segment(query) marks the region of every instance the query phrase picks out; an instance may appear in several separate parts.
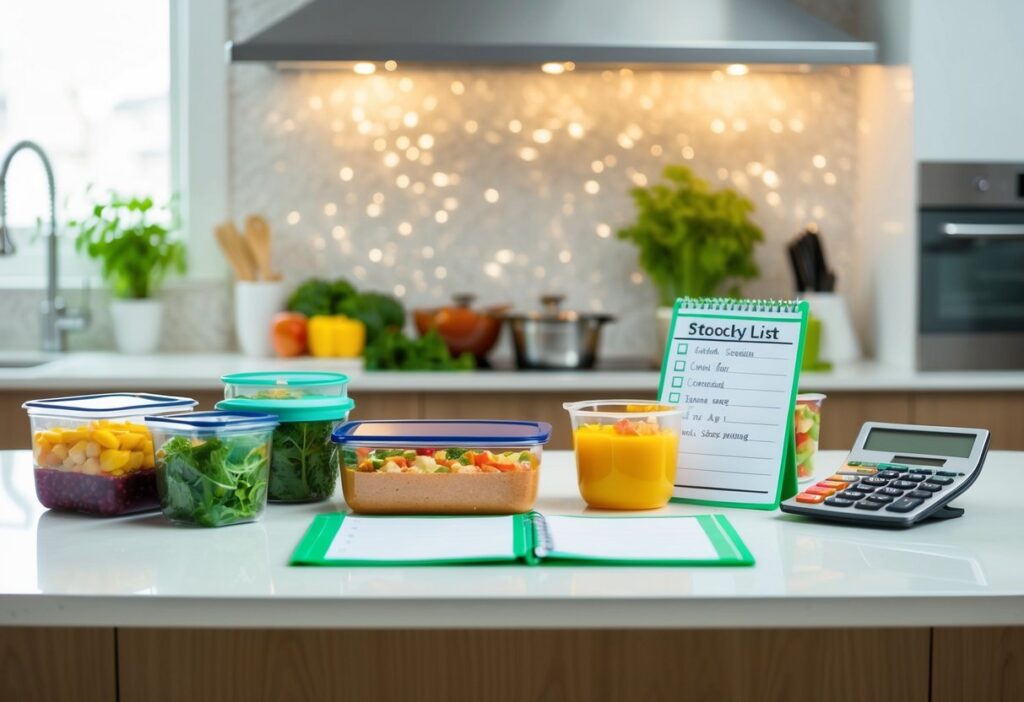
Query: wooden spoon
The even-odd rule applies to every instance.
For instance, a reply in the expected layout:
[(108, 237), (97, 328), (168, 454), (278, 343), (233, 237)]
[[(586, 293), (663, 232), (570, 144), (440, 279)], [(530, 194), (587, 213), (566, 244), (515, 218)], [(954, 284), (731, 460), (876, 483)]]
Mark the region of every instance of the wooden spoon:
[(244, 241), (231, 221), (218, 225), (215, 230), (216, 237), (221, 249), (238, 280), (249, 281), (255, 280), (255, 265), (250, 256)]
[(281, 275), (274, 272), (272, 266), (271, 233), (269, 225), (263, 217), (256, 215), (252, 215), (246, 219), (245, 228), (245, 240), (262, 280), (269, 281), (281, 280)]

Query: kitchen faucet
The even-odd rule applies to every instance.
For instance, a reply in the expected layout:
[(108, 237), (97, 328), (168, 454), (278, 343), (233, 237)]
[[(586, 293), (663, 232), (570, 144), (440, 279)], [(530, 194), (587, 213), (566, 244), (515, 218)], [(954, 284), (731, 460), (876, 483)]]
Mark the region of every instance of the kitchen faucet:
[(63, 298), (59, 295), (57, 283), (58, 273), (58, 244), (55, 209), (56, 205), (56, 193), (52, 167), (43, 149), (36, 143), (26, 140), (17, 143), (7, 152), (0, 167), (0, 255), (11, 255), (15, 253), (15, 247), (7, 229), (6, 220), (6, 177), (13, 158), (19, 152), (26, 149), (35, 152), (43, 164), (47, 180), (50, 226), (47, 238), (47, 279), (46, 296), (41, 306), (41, 347), (44, 352), (61, 352), (67, 349), (67, 332), (84, 330), (89, 322), (89, 310), (68, 309)]

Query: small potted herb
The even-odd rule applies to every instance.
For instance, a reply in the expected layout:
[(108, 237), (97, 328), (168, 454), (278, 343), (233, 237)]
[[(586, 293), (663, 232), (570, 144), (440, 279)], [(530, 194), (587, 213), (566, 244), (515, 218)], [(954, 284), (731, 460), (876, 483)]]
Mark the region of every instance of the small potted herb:
[(755, 245), (764, 240), (762, 230), (748, 218), (754, 208), (749, 199), (730, 189), (712, 191), (708, 183), (683, 166), (667, 166), (663, 172), (664, 182), (645, 188), (635, 188), (631, 191), (637, 210), (637, 222), (617, 232), (619, 238), (633, 243), (639, 248), (639, 263), (657, 288), (660, 306), (658, 312), (659, 351), (665, 347), (674, 301), (680, 297), (740, 296), (739, 282), (757, 277), (759, 270), (754, 258)]
[(69, 222), (70, 228), (75, 231), (75, 249), (100, 263), (102, 276), (112, 295), (111, 312), (117, 349), (124, 353), (153, 353), (159, 343), (162, 303), (156, 296), (163, 281), (170, 273), (184, 273), (186, 267), (185, 246), (174, 234), (174, 218), (169, 207), (156, 209), (151, 198), (123, 198), (112, 194), (107, 202), (95, 202), (89, 215), (80, 220)]

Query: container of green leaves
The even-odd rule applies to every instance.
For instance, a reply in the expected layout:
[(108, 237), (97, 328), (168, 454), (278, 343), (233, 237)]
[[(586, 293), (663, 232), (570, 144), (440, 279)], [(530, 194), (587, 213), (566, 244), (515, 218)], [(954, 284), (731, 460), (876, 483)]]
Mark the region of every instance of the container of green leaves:
[(163, 514), (174, 523), (193, 526), (214, 527), (255, 521), (261, 516), (267, 503), (272, 437), (278, 421), (275, 415), (263, 413), (214, 411), (144, 417), (153, 438), (155, 447), (157, 489)]
[[(273, 434), (270, 470), (269, 499), (273, 502), (308, 502), (325, 500), (334, 494), (338, 477), (338, 464), (335, 447), (331, 442), (332, 430), (347, 420), (355, 402), (345, 394), (318, 394), (316, 388), (309, 386), (306, 374), (294, 379), (294, 373), (260, 373), (267, 386), (261, 390), (259, 385), (250, 385), (250, 395), (227, 398), (216, 405), (218, 410), (270, 413), (281, 422)], [(250, 374), (246, 381), (250, 384), (258, 381)], [(302, 380), (301, 384), (293, 384), (292, 380)]]

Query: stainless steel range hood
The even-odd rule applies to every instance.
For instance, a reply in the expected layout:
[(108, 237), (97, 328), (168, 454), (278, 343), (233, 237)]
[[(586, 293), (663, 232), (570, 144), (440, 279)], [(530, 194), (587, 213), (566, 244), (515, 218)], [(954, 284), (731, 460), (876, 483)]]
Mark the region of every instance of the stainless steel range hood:
[(247, 40), (227, 44), (230, 60), (264, 62), (395, 61), (427, 64), (450, 63), (478, 65), (534, 64), (550, 62), (609, 65), (668, 65), (686, 63), (831, 63), (854, 64), (875, 62), (876, 44), (858, 40), (785, 0), (314, 0)]

